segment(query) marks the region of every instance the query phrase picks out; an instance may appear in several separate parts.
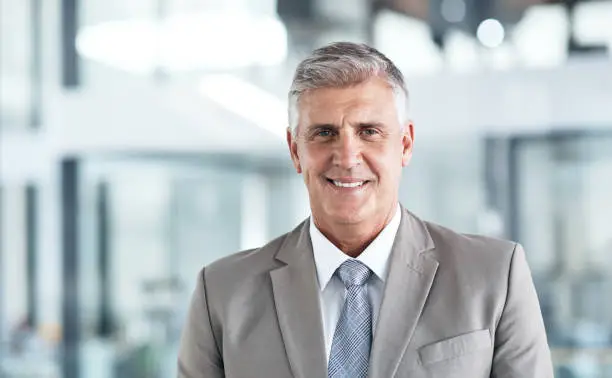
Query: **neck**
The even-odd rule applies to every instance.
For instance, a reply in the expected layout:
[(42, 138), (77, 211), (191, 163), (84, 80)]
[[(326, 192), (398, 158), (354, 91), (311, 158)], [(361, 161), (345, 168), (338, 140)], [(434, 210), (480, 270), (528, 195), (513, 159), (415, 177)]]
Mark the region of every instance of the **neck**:
[(317, 229), (331, 242), (345, 254), (354, 258), (358, 257), (380, 233), (392, 219), (396, 211), (397, 203), (383, 216), (365, 220), (357, 223), (339, 223), (327, 222), (314, 216), (312, 218)]

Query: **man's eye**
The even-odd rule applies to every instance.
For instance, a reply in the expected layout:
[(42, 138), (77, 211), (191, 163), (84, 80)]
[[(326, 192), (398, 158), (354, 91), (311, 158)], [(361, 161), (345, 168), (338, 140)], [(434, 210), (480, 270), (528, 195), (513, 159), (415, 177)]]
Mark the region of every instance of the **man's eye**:
[(378, 133), (377, 130), (370, 128), (369, 129), (365, 129), (361, 132), (365, 135), (368, 136), (373, 136), (377, 134)]
[(332, 135), (332, 134), (331, 130), (321, 130), (317, 132), (317, 136), (324, 137), (328, 137)]

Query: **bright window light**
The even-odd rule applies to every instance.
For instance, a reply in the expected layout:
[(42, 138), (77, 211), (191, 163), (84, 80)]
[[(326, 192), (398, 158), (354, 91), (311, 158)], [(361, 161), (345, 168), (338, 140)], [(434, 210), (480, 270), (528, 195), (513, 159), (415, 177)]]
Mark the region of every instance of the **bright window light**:
[(445, 51), (446, 61), (451, 69), (456, 72), (464, 73), (474, 71), (482, 66), (481, 61), (480, 51), (482, 48), (472, 36), (463, 31), (456, 29), (451, 29), (448, 33), (445, 42)]
[(281, 138), (285, 140), (288, 121), (287, 102), (268, 92), (236, 76), (227, 74), (219, 74), (215, 75), (206, 75), (199, 83), (199, 91), (209, 99), (226, 109), (238, 115)]
[(567, 59), (567, 42), (569, 30), (566, 12), (562, 5), (557, 5), (547, 4), (535, 6), (528, 8), (523, 18), (514, 28), (512, 35), (512, 42), (516, 50), (517, 56), (523, 66), (534, 68), (541, 68), (558, 66), (564, 63)]
[(487, 19), (482, 22), (479, 26), (477, 30), (477, 36), (480, 42), (485, 46), (490, 48), (494, 48), (498, 47), (503, 43), (505, 35), (505, 31), (503, 26), (498, 20), (494, 19)]
[(86, 58), (128, 71), (141, 74), (150, 74), (158, 68), (169, 71), (177, 71), (211, 69), (234, 69), (254, 65), (274, 65), (283, 62), (287, 55), (287, 32), (283, 23), (277, 17), (225, 12), (200, 13), (175, 15), (161, 21), (150, 19), (137, 19), (107, 22), (82, 28), (77, 37), (76, 45), (79, 53)]
[(436, 73), (444, 67), (443, 54), (432, 40), (430, 28), (426, 22), (389, 11), (381, 11), (377, 17), (374, 24), (376, 40), (374, 45), (395, 62), (406, 75), (424, 75)]
[(575, 32), (577, 40), (582, 43), (589, 44), (597, 44), (606, 45), (612, 53), (612, 2), (596, 1), (591, 2), (579, 3), (576, 8), (575, 19)]

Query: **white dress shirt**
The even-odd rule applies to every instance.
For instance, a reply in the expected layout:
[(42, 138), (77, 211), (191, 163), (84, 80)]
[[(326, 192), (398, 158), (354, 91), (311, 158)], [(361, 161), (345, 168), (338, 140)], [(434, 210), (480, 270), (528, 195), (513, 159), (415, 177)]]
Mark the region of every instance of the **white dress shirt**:
[[(329, 356), (336, 325), (339, 319), (342, 307), (345, 301), (346, 289), (341, 280), (334, 274), (338, 267), (345, 261), (352, 258), (341, 251), (320, 232), (310, 219), (310, 233), (320, 290), (320, 298), (326, 351), (326, 355)], [(373, 317), (372, 322), (374, 331), (383, 295), (384, 285), (387, 275), (389, 258), (393, 244), (401, 219), (401, 211), (398, 203), (397, 209), (391, 221), (362, 253), (355, 259), (366, 265), (374, 274), (366, 284), (370, 301), (372, 305)]]

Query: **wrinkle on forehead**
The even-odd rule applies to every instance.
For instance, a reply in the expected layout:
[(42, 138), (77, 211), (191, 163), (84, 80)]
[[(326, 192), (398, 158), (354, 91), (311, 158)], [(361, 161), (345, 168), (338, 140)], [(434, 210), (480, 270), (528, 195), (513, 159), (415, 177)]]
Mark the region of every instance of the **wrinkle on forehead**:
[(358, 85), (345, 88), (321, 88), (305, 94), (300, 102), (302, 118), (300, 123), (305, 126), (313, 124), (331, 124), (340, 126), (346, 123), (352, 124), (356, 123), (369, 122), (395, 123), (399, 121), (393, 90), (383, 79), (374, 78)]

